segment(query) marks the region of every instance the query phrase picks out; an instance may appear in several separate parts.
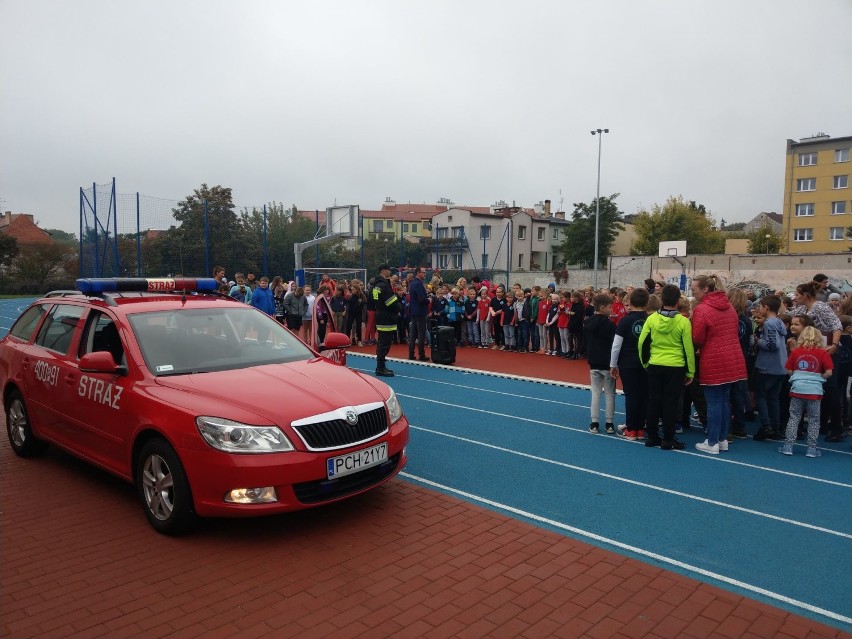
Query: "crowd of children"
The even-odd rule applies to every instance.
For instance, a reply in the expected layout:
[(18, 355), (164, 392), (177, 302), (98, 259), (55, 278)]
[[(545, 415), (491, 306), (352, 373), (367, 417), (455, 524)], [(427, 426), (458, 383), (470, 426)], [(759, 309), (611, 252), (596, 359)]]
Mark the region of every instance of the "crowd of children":
[[(668, 450), (684, 448), (676, 436), (696, 417), (708, 436), (696, 449), (709, 454), (725, 453), (734, 439), (748, 437), (747, 422), (758, 419), (753, 439), (781, 442), (781, 453), (792, 454), (795, 440), (807, 438), (807, 456), (818, 456), (817, 437), (821, 431), (828, 441), (841, 441), (850, 427), (848, 383), (852, 361), (852, 294), (833, 291), (822, 273), (798, 287), (792, 296), (779, 291), (756, 298), (751, 291), (725, 287), (717, 276), (696, 276), (687, 298), (677, 286), (646, 279), (644, 287), (602, 290), (557, 290), (556, 286), (522, 288), (518, 283), (509, 288), (476, 278), (446, 284), (436, 275), (427, 285), (417, 270), (427, 301), (414, 304), (416, 316), (424, 306), (427, 327), (452, 326), (459, 346), (588, 360), (592, 392), (590, 432), (600, 433), (600, 402), (605, 397), (604, 431)], [(309, 287), (237, 273), (233, 282), (223, 284), (222, 291), (275, 317), (308, 342), (318, 346), (329, 329), (346, 333), (354, 344), (376, 344), (375, 309), (371, 307), (370, 284), (355, 280), (336, 283), (325, 274), (314, 295)], [(402, 303), (394, 343), (409, 342), (409, 325), (416, 326), (408, 289), (416, 273), (390, 276), (390, 283)], [(627, 406), (625, 423), (615, 427), (614, 420), (615, 387), (620, 378)], [(408, 345), (412, 360), (416, 343), (424, 360), (425, 338), (418, 328)]]

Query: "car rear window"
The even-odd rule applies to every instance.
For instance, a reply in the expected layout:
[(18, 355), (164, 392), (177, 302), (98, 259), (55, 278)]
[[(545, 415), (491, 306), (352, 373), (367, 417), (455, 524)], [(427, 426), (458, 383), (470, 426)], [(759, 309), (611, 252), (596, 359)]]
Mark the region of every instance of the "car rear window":
[(35, 329), (47, 311), (45, 306), (41, 304), (36, 304), (25, 311), (17, 320), (10, 330), (10, 334), (15, 337), (25, 341), (29, 341)]
[(47, 349), (63, 354), (67, 354), (70, 347), (76, 330), (80, 322), (84, 309), (81, 305), (57, 304), (51, 310), (43, 323), (35, 342)]
[(156, 376), (221, 371), (270, 364), (276, 364), (310, 359), (315, 356), (309, 349), (276, 321), (252, 308), (241, 306), (198, 308), (130, 314), (129, 319), (149, 371)]

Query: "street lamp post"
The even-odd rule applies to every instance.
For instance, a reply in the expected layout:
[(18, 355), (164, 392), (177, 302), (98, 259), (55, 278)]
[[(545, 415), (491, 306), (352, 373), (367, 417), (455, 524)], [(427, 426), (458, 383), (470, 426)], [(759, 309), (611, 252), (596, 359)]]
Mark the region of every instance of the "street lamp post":
[(600, 206), (599, 197), (600, 199), (600, 181), (601, 157), (602, 135), (609, 132), (609, 128), (603, 129), (599, 128), (591, 131), (591, 135), (599, 135), (599, 149), (597, 175), (596, 208), (594, 244), (594, 264), (593, 287), (597, 292), (598, 276), (599, 244), (599, 228)]
[(765, 236), (766, 244), (766, 254), (768, 255), (769, 250), (769, 246), (770, 234), (766, 234)]

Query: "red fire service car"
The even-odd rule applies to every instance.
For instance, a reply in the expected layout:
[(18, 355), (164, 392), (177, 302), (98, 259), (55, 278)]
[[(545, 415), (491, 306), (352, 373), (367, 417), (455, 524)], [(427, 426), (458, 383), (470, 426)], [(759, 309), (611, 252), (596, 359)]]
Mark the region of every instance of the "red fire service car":
[[(343, 358), (319, 356), (267, 314), (213, 292), (218, 284), (212, 279), (137, 279), (78, 279), (78, 292), (61, 292), (36, 301), (24, 311), (0, 343), (0, 375), (9, 441), (19, 457), (35, 456), (52, 443), (135, 484), (147, 518), (157, 531), (172, 535), (187, 531), (197, 516), (254, 516), (305, 508), (355, 495), (390, 479), (405, 466), (408, 424), (394, 391), (383, 382), (339, 365)], [(345, 335), (330, 332), (324, 344), (332, 353), (350, 344)]]

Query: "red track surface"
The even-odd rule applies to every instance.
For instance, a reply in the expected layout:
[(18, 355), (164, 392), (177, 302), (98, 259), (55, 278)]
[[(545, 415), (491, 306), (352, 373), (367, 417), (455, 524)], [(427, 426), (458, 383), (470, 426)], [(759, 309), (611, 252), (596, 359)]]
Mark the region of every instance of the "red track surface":
[[(586, 385), (590, 383), (588, 366), (586, 360), (566, 360), (553, 356), (548, 356), (541, 353), (519, 353), (467, 347), (457, 349), (457, 354), (455, 367), (468, 368), (491, 372), (516, 375), (523, 377)], [(389, 357), (408, 360), (408, 345), (392, 345)], [(352, 347), (349, 351), (356, 353), (375, 354), (376, 346), (367, 346), (363, 347)], [(431, 352), (427, 348), (427, 356)]]

